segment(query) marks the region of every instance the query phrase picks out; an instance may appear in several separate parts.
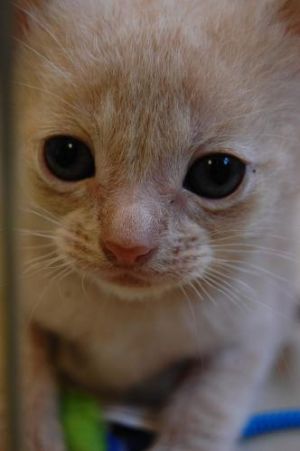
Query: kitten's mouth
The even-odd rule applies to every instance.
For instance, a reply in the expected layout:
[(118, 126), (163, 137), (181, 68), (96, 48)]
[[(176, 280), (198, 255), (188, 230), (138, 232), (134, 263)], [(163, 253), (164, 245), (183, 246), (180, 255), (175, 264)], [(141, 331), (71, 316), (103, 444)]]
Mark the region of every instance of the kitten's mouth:
[(131, 272), (121, 271), (123, 272), (106, 273), (104, 276), (105, 280), (111, 283), (118, 285), (129, 287), (139, 288), (139, 287), (143, 288), (152, 286), (152, 283), (146, 278), (140, 275)]
[(177, 285), (175, 280), (167, 277), (165, 274), (159, 274), (151, 271), (135, 270), (137, 271), (117, 268), (112, 269), (102, 269), (100, 274), (98, 272), (97, 282), (111, 293), (121, 299), (132, 300), (136, 299), (140, 300), (140, 299), (160, 297), (163, 292), (173, 289)]

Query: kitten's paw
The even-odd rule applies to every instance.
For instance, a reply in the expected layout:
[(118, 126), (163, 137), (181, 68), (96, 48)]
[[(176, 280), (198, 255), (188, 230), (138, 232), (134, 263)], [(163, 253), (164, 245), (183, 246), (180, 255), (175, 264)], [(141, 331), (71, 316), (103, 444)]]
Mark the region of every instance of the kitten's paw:
[(168, 444), (170, 445), (157, 445), (148, 450), (149, 451), (207, 451), (202, 449), (193, 447), (194, 448), (188, 447), (183, 446), (185, 445)]
[(188, 447), (183, 445), (169, 444), (171, 445), (157, 445), (148, 450), (149, 451), (229, 451), (228, 448), (224, 449), (221, 447), (216, 448), (214, 445), (210, 446), (206, 447), (208, 446), (203, 447), (199, 446)]
[(194, 441), (190, 439), (186, 442), (182, 441), (178, 442), (173, 441), (167, 442), (158, 442), (151, 448), (147, 451), (233, 451), (234, 447), (227, 446), (223, 443), (206, 442), (206, 439), (203, 443), (200, 439)]

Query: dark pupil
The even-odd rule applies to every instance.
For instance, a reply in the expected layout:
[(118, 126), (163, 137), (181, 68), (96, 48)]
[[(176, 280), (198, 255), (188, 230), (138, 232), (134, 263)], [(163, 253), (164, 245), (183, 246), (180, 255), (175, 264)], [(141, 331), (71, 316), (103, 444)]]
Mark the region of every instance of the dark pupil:
[(229, 157), (221, 157), (217, 158), (212, 158), (208, 159), (207, 163), (209, 175), (209, 177), (216, 185), (221, 186), (227, 183), (227, 182), (231, 175), (232, 169), (232, 163)]
[(78, 149), (76, 145), (70, 141), (66, 141), (64, 144), (63, 142), (60, 148), (59, 146), (54, 150), (53, 154), (53, 158), (57, 161), (56, 162), (60, 167), (65, 169), (69, 168), (77, 161), (78, 155)]

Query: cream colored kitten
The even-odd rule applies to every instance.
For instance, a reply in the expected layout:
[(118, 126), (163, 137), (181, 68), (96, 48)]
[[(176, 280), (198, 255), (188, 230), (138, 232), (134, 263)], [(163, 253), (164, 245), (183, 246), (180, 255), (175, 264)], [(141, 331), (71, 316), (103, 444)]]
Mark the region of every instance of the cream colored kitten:
[(299, 187), (300, 40), (298, 36), (300, 17), (299, 0), (185, 0), (51, 0), (21, 3), (19, 14), (22, 25), (17, 70), (20, 160), (24, 173), (21, 205), (24, 241), (23, 319), (22, 340), (26, 451), (60, 451), (65, 450), (58, 419), (57, 384), (48, 344), (48, 334), (58, 339), (57, 365), (70, 379), (110, 400), (121, 401), (128, 392), (176, 364), (188, 361), (188, 369), (160, 415), (158, 440), (152, 451), (231, 451), (250, 412), (255, 391), (293, 327), (294, 315), (293, 265), (295, 196)]

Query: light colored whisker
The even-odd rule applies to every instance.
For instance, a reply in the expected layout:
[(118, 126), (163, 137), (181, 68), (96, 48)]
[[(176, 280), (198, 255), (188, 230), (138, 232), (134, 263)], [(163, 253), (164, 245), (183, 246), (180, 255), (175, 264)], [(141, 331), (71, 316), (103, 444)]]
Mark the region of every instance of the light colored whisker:
[(22, 249), (27, 250), (33, 250), (38, 251), (47, 249), (52, 248), (53, 248), (54, 244), (55, 243), (46, 243), (42, 244), (31, 244), (33, 245), (27, 244), (22, 245)]
[[(236, 306), (240, 306), (236, 297), (234, 293), (233, 293), (221, 284), (220, 284), (215, 280), (213, 279), (211, 275), (206, 274), (205, 278), (205, 282), (214, 290), (216, 290), (220, 293), (224, 295), (228, 300)], [(220, 310), (224, 304), (220, 303), (222, 304), (218, 304), (218, 307)], [(216, 306), (217, 302), (215, 300)]]
[(58, 283), (60, 282), (65, 278), (73, 272), (70, 268), (66, 268), (64, 272), (63, 273), (59, 270), (55, 270), (53, 276), (54, 277), (51, 277), (49, 282), (38, 298), (36, 302), (29, 313), (28, 318), (27, 317), (28, 324), (30, 324), (37, 310), (42, 304), (46, 294), (53, 285), (55, 281), (56, 282)]
[(58, 222), (59, 224), (58, 218), (54, 213), (44, 207), (41, 206), (34, 202), (31, 202), (31, 208), (32, 208), (36, 211), (41, 211), (39, 212), (43, 213), (50, 218)]
[(57, 256), (57, 254), (56, 250), (52, 250), (52, 251), (45, 254), (36, 256), (28, 260), (26, 260), (25, 265), (25, 266), (29, 266), (34, 263), (40, 263), (38, 262), (48, 261), (49, 258), (53, 256)]
[[(264, 308), (268, 310), (277, 316), (287, 319), (288, 317), (281, 312), (277, 310), (269, 304), (268, 304), (257, 298), (257, 296), (246, 297), (242, 294), (243, 295), (239, 298), (239, 302), (240, 302), (246, 307), (247, 305), (248, 309), (250, 309), (250, 305), (253, 304)], [(218, 280), (220, 285), (222, 285), (224, 281), (223, 281), (222, 277), (214, 276), (215, 279)], [(247, 303), (243, 302), (245, 301), (249, 301)], [(250, 286), (248, 288), (251, 290)]]
[[(180, 288), (184, 295), (185, 299), (187, 302), (188, 309), (190, 314), (189, 316), (190, 316), (192, 322), (193, 332), (196, 338), (197, 342), (201, 343), (200, 342), (199, 328), (198, 327), (195, 309), (194, 310), (193, 304), (184, 287), (184, 286), (181, 285)], [(192, 284), (190, 284), (188, 285), (192, 287), (193, 289)]]
[(218, 251), (224, 251), (230, 254), (236, 254), (240, 255), (241, 253), (244, 255), (261, 254), (280, 258), (287, 261), (294, 263), (296, 262), (296, 258), (293, 257), (287, 253), (282, 252), (278, 252), (276, 249), (264, 247), (254, 246), (250, 249), (251, 245), (236, 244), (236, 248), (233, 248), (232, 245), (223, 246), (221, 245), (212, 245), (212, 248)]
[[(250, 232), (242, 229), (236, 230), (231, 229), (231, 233), (226, 233), (226, 236), (223, 235), (219, 237), (217, 232), (213, 234), (211, 238), (213, 244), (225, 243), (228, 241), (230, 242), (238, 239), (240, 240), (244, 240), (248, 239), (257, 240), (258, 235), (261, 237), (262, 234), (267, 234), (269, 239), (274, 239), (284, 243), (290, 240), (290, 235), (285, 236), (272, 233), (271, 229), (267, 229), (254, 229)], [(241, 236), (236, 237), (240, 232)], [(225, 233), (222, 231), (218, 232), (220, 233)]]
[(237, 307), (242, 308), (244, 307), (251, 311), (250, 307), (248, 303), (243, 301), (251, 300), (245, 295), (246, 294), (240, 292), (235, 288), (233, 284), (229, 284), (229, 283), (225, 281), (220, 277), (215, 274), (211, 274), (208, 277), (212, 284), (213, 285), (215, 285), (217, 290), (222, 294), (231, 302)]
[(198, 289), (202, 290), (206, 298), (215, 306), (217, 306), (217, 302), (216, 301), (213, 297), (209, 292), (210, 291), (206, 290), (204, 286), (203, 286), (206, 281), (206, 277), (204, 277), (201, 282), (203, 283), (201, 283), (198, 281), (194, 281), (194, 285), (195, 284), (200, 288)]
[(81, 277), (81, 286), (83, 294), (86, 300), (87, 299), (89, 298), (85, 284), (86, 276), (86, 274), (82, 274)]
[(276, 284), (276, 289), (282, 292), (284, 296), (294, 300), (295, 294), (293, 290), (289, 290), (287, 286), (290, 286), (290, 280), (287, 278), (281, 277), (274, 273), (266, 270), (262, 271), (265, 269), (258, 266), (257, 267), (253, 266), (252, 268), (247, 267), (247, 262), (242, 261), (239, 263), (231, 263), (230, 261), (226, 261), (222, 262), (218, 261), (215, 263), (222, 268), (233, 270), (248, 275), (261, 278), (261, 272), (268, 276), (269, 283)]
[(228, 266), (226, 267), (232, 267), (232, 269), (237, 269), (241, 267), (238, 265), (247, 265), (248, 270), (253, 270), (257, 275), (258, 271), (280, 282), (286, 282), (289, 280), (288, 279), (275, 273), (268, 270), (258, 265), (255, 265), (249, 262), (245, 262), (245, 260), (235, 259), (229, 259), (231, 260), (219, 258), (215, 260), (217, 264), (223, 264)]
[(55, 258), (50, 261), (38, 262), (34, 264), (28, 268), (24, 271), (23, 276), (31, 277), (35, 276), (40, 273), (46, 272), (51, 270), (54, 269), (64, 268), (66, 266), (70, 266), (69, 264), (65, 262), (59, 257)]
[(23, 212), (33, 214), (56, 226), (61, 226), (61, 223), (57, 220), (41, 211), (40, 213), (37, 209), (29, 208), (22, 208), (22, 211), (25, 211)]
[(223, 271), (224, 272), (218, 271), (218, 270), (214, 268), (210, 268), (209, 273), (210, 273), (220, 278), (221, 281), (226, 280), (230, 283), (230, 282), (233, 283), (233, 281), (238, 284), (251, 293), (254, 298), (257, 296), (257, 292), (252, 287), (242, 280), (236, 277), (232, 278), (234, 277), (230, 276)]
[(51, 234), (44, 231), (39, 231), (28, 229), (17, 229), (16, 232), (22, 235), (35, 237), (52, 239), (56, 238), (54, 233)]

